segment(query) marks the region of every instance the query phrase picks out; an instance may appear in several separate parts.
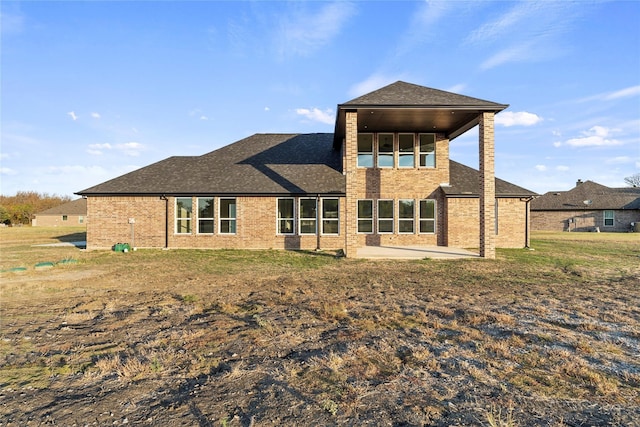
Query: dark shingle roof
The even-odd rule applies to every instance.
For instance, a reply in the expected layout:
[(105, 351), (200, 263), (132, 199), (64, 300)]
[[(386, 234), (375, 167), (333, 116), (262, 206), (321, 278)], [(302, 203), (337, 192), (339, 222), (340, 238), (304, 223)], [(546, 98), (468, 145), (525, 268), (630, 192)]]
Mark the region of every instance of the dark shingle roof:
[[(455, 196), (477, 197), (480, 193), (479, 171), (454, 161), (450, 159), (450, 185), (441, 187), (445, 195), (450, 197)], [(523, 188), (498, 178), (495, 178), (495, 193), (497, 197), (526, 197), (535, 196), (536, 193)]]
[(469, 107), (500, 111), (508, 106), (506, 105), (431, 88), (400, 81), (391, 84), (342, 104), (341, 107), (354, 106), (410, 106), (433, 107)]
[(342, 167), (340, 152), (332, 148), (333, 134), (257, 134), (201, 156), (172, 157), (79, 192), (82, 195), (115, 194), (236, 194), (321, 194), (345, 192), (345, 181), (341, 171)]
[(87, 215), (87, 200), (83, 198), (80, 198), (51, 208), (35, 214), (38, 215), (44, 216), (51, 215)]
[[(640, 209), (640, 188), (612, 188), (590, 181), (586, 181), (567, 191), (554, 191), (546, 193), (531, 203), (531, 210), (535, 211), (558, 210), (574, 210), (578, 209), (607, 210), (634, 209)], [(589, 201), (588, 205), (585, 201)]]

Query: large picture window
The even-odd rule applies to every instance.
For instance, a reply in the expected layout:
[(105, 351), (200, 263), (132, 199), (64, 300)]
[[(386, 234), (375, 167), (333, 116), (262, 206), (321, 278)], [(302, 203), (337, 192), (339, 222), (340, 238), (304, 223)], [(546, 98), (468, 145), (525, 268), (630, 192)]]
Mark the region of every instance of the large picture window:
[(399, 151), (398, 166), (401, 168), (414, 168), (414, 134), (399, 134)]
[(378, 233), (393, 233), (394, 229), (393, 225), (394, 223), (394, 211), (393, 200), (378, 200)]
[(214, 201), (213, 197), (202, 197), (197, 199), (198, 201), (198, 227), (197, 232), (200, 234), (214, 234)]
[(299, 229), (301, 234), (316, 234), (317, 213), (316, 200), (314, 197), (313, 199), (300, 199), (299, 204), (300, 202), (299, 214), (300, 222)]
[(335, 235), (339, 234), (339, 199), (335, 198), (329, 198), (325, 199), (322, 199), (322, 234), (330, 234)]
[(419, 217), (419, 233), (435, 233), (435, 200), (420, 200)]
[(219, 234), (236, 234), (236, 209), (237, 207), (235, 198), (219, 198)]
[(175, 213), (176, 225), (175, 232), (178, 234), (190, 234), (191, 232), (192, 201), (192, 198), (184, 198), (180, 197), (176, 199), (176, 204)]
[(415, 203), (414, 200), (399, 200), (398, 205), (398, 214), (399, 220), (398, 229), (399, 233), (414, 233), (414, 223), (415, 219), (414, 206)]
[(379, 133), (378, 136), (378, 167), (385, 168), (394, 166), (394, 135), (389, 133)]
[(358, 233), (364, 233), (368, 234), (373, 233), (373, 200), (358, 200), (357, 205), (357, 227)]
[(295, 232), (294, 226), (295, 222), (294, 213), (294, 198), (283, 198), (277, 200), (277, 234), (294, 234)]
[(604, 213), (604, 226), (607, 227), (613, 227), (614, 225), (614, 211), (612, 210), (605, 210)]
[(419, 134), (419, 151), (420, 167), (435, 168), (435, 134)]
[(373, 167), (373, 134), (358, 134), (358, 146), (357, 167), (365, 167), (369, 168)]

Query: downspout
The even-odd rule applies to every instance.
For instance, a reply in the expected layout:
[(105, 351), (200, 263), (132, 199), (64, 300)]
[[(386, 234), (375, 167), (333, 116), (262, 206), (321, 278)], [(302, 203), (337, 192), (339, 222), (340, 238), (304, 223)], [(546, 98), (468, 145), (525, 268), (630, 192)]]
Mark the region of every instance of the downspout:
[(164, 248), (167, 249), (168, 247), (168, 239), (169, 239), (168, 235), (169, 231), (168, 220), (169, 209), (168, 202), (168, 198), (164, 194), (160, 196), (160, 199), (165, 201), (165, 244)]
[(320, 232), (321, 228), (320, 219), (320, 208), (321, 210), (320, 201), (320, 197), (318, 193), (316, 196), (316, 237), (317, 235), (316, 244), (316, 251), (320, 251)]
[(530, 238), (529, 234), (530, 234), (529, 220), (530, 222), (529, 215), (529, 206), (530, 202), (536, 198), (535, 196), (531, 196), (523, 200), (525, 203), (525, 243), (524, 248), (526, 249), (530, 249), (529, 244)]

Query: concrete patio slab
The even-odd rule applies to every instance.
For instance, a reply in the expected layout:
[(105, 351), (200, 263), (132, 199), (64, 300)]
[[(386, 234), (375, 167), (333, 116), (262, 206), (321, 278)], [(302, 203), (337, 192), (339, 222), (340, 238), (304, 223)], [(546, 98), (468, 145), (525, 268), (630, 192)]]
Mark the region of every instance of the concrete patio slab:
[(357, 249), (357, 258), (376, 259), (422, 259), (426, 258), (433, 259), (452, 259), (475, 258), (479, 258), (479, 254), (460, 248), (436, 246), (404, 246), (400, 247), (392, 246), (365, 246)]

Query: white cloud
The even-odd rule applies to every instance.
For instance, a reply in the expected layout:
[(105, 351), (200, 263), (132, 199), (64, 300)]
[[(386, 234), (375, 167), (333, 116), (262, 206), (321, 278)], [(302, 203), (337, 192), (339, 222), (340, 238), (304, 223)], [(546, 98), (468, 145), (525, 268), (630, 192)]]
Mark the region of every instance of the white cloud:
[(569, 171), (570, 169), (570, 167), (563, 165), (559, 165), (554, 168), (558, 171), (564, 172), (565, 171)]
[(378, 89), (387, 85), (395, 82), (402, 79), (392, 76), (387, 76), (379, 74), (374, 74), (369, 77), (365, 80), (361, 82), (357, 83), (350, 88), (348, 92), (349, 96), (354, 98), (365, 94)]
[(466, 84), (460, 83), (461, 84), (457, 84), (445, 90), (454, 93), (462, 94), (467, 85)]
[(610, 138), (611, 129), (600, 126), (594, 126), (587, 131), (582, 132), (583, 136), (567, 140), (564, 144), (574, 147), (593, 147), (612, 146), (621, 145), (621, 142), (615, 139)]
[(264, 111), (268, 112), (269, 110), (270, 112), (270, 108), (267, 106), (268, 107), (264, 107)]
[(533, 113), (525, 112), (502, 112), (495, 116), (495, 123), (506, 127), (515, 126), (531, 126), (536, 124), (542, 121), (542, 117), (539, 116)]
[(0, 174), (5, 175), (17, 175), (18, 172), (13, 169), (5, 167), (0, 167)]
[(605, 95), (603, 99), (609, 100), (640, 95), (640, 85), (637, 85), (613, 92)]
[(134, 157), (139, 155), (144, 149), (144, 145), (137, 142), (129, 142), (125, 143), (117, 144), (114, 145), (107, 143), (89, 144), (88, 146), (87, 153), (94, 155), (103, 155), (107, 151), (114, 150), (122, 153), (128, 156)]
[(78, 118), (78, 116), (76, 115), (74, 111), (72, 111), (67, 113), (72, 119), (72, 120), (76, 121)]
[(557, 141), (553, 143), (553, 146), (557, 148), (557, 147), (561, 147), (562, 146), (562, 142), (558, 141)]
[(333, 110), (329, 109), (323, 111), (317, 108), (308, 109), (300, 108), (295, 110), (297, 114), (302, 116), (310, 120), (319, 122), (327, 124), (333, 124), (335, 120)]
[(280, 31), (277, 36), (279, 53), (283, 56), (289, 56), (294, 55), (307, 56), (319, 48), (331, 42), (340, 32), (348, 20), (355, 12), (355, 6), (348, 2), (335, 2), (327, 4), (321, 3), (321, 10), (306, 13), (298, 12), (293, 16), (283, 16), (280, 24)]
[(628, 156), (617, 156), (617, 157), (606, 159), (605, 162), (607, 164), (628, 164), (633, 163), (634, 159)]
[(92, 118), (96, 119), (100, 119), (101, 117), (101, 115), (100, 114), (96, 112), (92, 112), (91, 115)]
[(200, 120), (207, 121), (209, 120), (207, 116), (203, 115), (201, 115), (200, 118)]
[(542, 171), (542, 172), (547, 170), (547, 166), (545, 165), (536, 165), (535, 168), (536, 170), (541, 171)]
[(112, 148), (111, 144), (107, 143), (103, 143), (105, 144), (91, 144), (88, 146), (87, 153), (94, 155), (102, 155), (105, 149), (106, 150), (111, 150)]

